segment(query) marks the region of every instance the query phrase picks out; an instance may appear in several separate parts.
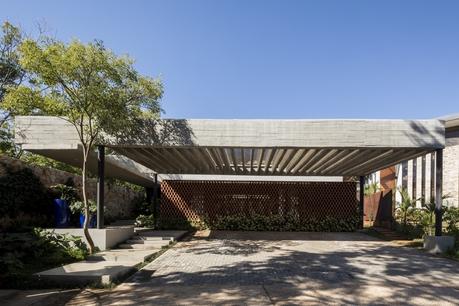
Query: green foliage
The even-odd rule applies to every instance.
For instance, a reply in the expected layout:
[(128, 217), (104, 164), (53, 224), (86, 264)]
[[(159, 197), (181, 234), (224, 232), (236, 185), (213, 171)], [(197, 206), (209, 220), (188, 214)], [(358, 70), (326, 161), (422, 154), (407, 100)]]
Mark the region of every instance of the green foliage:
[(164, 230), (173, 230), (177, 229), (184, 230), (202, 230), (207, 229), (209, 228), (207, 224), (203, 221), (195, 221), (183, 219), (179, 219), (170, 218), (166, 219), (159, 219), (158, 222), (158, 228)]
[(104, 132), (110, 135), (126, 128), (129, 123), (134, 119), (145, 116), (156, 116), (160, 110), (158, 102), (163, 93), (161, 81), (139, 75), (133, 66), (133, 61), (127, 57), (118, 57), (109, 50), (100, 42), (85, 44), (75, 40), (68, 44), (57, 41), (42, 43), (27, 39), (19, 47), (19, 60), (21, 65), (30, 75), (31, 81), (27, 85), (22, 85), (8, 91), (4, 102), (5, 108), (14, 114), (41, 114), (61, 117), (73, 124), (79, 133), (80, 139), (85, 145), (91, 146), (93, 141)]
[[(419, 238), (426, 235), (433, 235), (435, 231), (435, 209), (436, 205), (435, 200), (433, 197), (425, 203), (423, 203), (421, 208), (416, 207), (416, 200), (411, 198), (406, 190), (402, 190), (401, 193), (402, 197), (402, 201), (397, 209), (396, 222), (396, 230), (414, 238)], [(447, 201), (445, 201), (449, 196), (446, 195), (442, 198), (443, 202), (442, 206), (443, 216), (443, 220), (448, 225), (444, 229), (448, 234), (452, 234), (458, 236), (459, 209), (455, 207), (449, 207)]]
[(133, 199), (134, 205), (134, 214), (137, 215), (149, 215), (153, 213), (152, 206), (152, 204), (147, 201), (146, 200), (144, 196), (139, 196)]
[(5, 21), (1, 27), (0, 46), (0, 153), (2, 153), (15, 157), (19, 156), (21, 151), (14, 143), (10, 113), (2, 107), (3, 99), (7, 89), (16, 87), (20, 84), (24, 76), (24, 72), (19, 63), (19, 56), (17, 49), (22, 41), (22, 35), (20, 29), (7, 21)]
[(0, 287), (5, 288), (12, 288), (37, 287), (39, 284), (32, 277), (33, 273), (64, 264), (85, 259), (88, 253), (85, 243), (78, 237), (66, 235), (58, 234), (40, 229), (35, 229), (26, 233), (11, 233), (0, 235), (0, 272)]
[(380, 191), (381, 189), (380, 185), (377, 183), (372, 183), (365, 186), (364, 191), (365, 196), (367, 196), (371, 195)]
[(243, 214), (238, 215), (232, 215), (220, 216), (211, 219), (205, 218), (200, 222), (192, 222), (184, 220), (161, 220), (160, 227), (164, 229), (202, 229), (206, 228), (218, 230), (232, 230), (255, 231), (306, 231), (317, 232), (321, 231), (326, 232), (347, 232), (354, 231), (358, 228), (359, 220), (358, 216), (345, 218), (336, 218), (328, 216), (318, 219), (308, 218), (310, 219), (300, 218), (293, 214), (279, 215)]
[(81, 170), (77, 168), (61, 162), (36, 154), (34, 154), (29, 152), (25, 152), (20, 156), (20, 160), (28, 164), (43, 167), (56, 169), (79, 175), (81, 174)]
[(218, 217), (214, 222), (207, 222), (209, 228), (220, 230), (234, 230), (257, 231), (308, 231), (315, 232), (319, 231), (328, 232), (356, 231), (358, 222), (358, 217), (350, 218), (335, 218), (328, 216), (318, 219), (301, 219), (294, 215), (288, 215), (284, 216), (276, 215), (268, 215), (251, 214), (247, 215), (231, 215)]
[(457, 207), (448, 207), (445, 212), (443, 216), (443, 218), (447, 225), (445, 230), (449, 233), (459, 236), (459, 225), (458, 227), (459, 221), (459, 208)]
[[(70, 203), (69, 207), (72, 213), (75, 214), (84, 214), (84, 203), (81, 201), (74, 201)], [(93, 200), (89, 199), (88, 201), (89, 207), (89, 211), (91, 214), (95, 214), (97, 211), (97, 203)]]
[(74, 202), (75, 202), (78, 197), (77, 191), (74, 187), (63, 184), (58, 184), (51, 186), (51, 188), (56, 190), (60, 193), (59, 198), (66, 201), (70, 204)]
[(22, 41), (22, 35), (20, 29), (7, 21), (5, 21), (1, 27), (2, 33), (0, 40), (0, 101), (2, 101), (7, 88), (18, 84), (23, 76), (23, 72), (19, 62), (19, 56), (17, 50), (18, 47)]
[[(22, 220), (21, 227), (26, 227), (32, 225), (36, 226), (49, 224), (49, 219), (44, 216), (52, 216), (52, 199), (50, 194), (47, 189), (43, 186), (40, 180), (30, 169), (26, 168), (15, 167), (1, 162), (0, 168), (7, 170), (0, 178), (0, 197), (1, 201), (0, 210), (0, 226), (3, 230), (7, 230), (11, 225), (19, 224), (14, 219)], [(34, 221), (41, 220), (40, 224), (29, 224)]]
[(154, 228), (155, 226), (155, 220), (153, 214), (148, 215), (144, 215), (140, 214), (136, 219), (135, 224), (136, 226), (141, 227)]
[[(75, 40), (68, 44), (59, 41), (47, 39), (42, 42), (26, 39), (19, 46), (19, 63), (29, 76), (30, 80), (27, 84), (8, 89), (3, 104), (4, 108), (14, 115), (28, 115), (33, 114), (55, 116), (62, 118), (74, 126), (79, 138), (83, 153), (82, 172), (82, 198), (85, 208), (85, 214), (89, 213), (86, 191), (86, 172), (87, 160), (96, 142), (101, 143), (108, 138), (124, 131), (134, 129), (139, 123), (139, 119), (157, 117), (160, 112), (159, 101), (163, 93), (162, 83), (158, 80), (142, 76), (134, 69), (132, 60), (125, 56), (118, 56), (104, 47), (103, 43), (99, 41), (87, 44)], [(90, 247), (90, 252), (94, 251), (94, 244), (88, 230), (88, 221), (86, 221), (84, 227), (84, 233)], [(89, 214), (85, 219), (89, 221)]]
[(396, 209), (397, 217), (402, 220), (402, 225), (406, 227), (409, 216), (414, 212), (416, 208), (416, 204), (417, 200), (416, 199), (412, 199), (408, 192), (409, 191), (405, 188), (399, 188), (398, 190), (401, 196), (401, 202), (397, 203), (399, 205)]

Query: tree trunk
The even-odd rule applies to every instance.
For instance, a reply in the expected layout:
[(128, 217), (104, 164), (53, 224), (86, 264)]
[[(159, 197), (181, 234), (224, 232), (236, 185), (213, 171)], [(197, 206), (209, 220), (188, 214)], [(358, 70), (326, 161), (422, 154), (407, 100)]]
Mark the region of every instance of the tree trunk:
[(82, 177), (82, 193), (83, 197), (84, 209), (85, 220), (83, 225), (83, 229), (84, 235), (88, 243), (89, 251), (90, 254), (93, 254), (95, 249), (93, 240), (89, 233), (88, 226), (90, 222), (91, 215), (90, 214), (89, 205), (86, 193), (86, 171), (87, 159), (89, 154), (89, 150), (84, 147), (83, 148), (83, 154)]

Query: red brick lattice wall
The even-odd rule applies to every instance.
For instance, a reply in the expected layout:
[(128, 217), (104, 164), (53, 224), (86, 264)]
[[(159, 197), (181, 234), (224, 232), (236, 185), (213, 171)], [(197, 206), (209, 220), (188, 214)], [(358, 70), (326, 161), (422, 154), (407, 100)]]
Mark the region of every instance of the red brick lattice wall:
[(199, 221), (204, 217), (211, 219), (220, 216), (240, 214), (283, 215), (289, 212), (295, 212), (301, 218), (313, 218), (318, 219), (328, 216), (339, 219), (358, 216), (358, 201), (356, 195), (356, 183), (352, 182), (251, 182), (229, 181), (177, 181), (169, 180), (161, 182), (160, 220), (176, 220)]

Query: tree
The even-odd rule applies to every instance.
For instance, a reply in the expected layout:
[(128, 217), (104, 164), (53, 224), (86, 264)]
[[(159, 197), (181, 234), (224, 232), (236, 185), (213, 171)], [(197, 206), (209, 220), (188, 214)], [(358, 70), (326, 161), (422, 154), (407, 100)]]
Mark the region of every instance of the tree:
[(412, 199), (407, 189), (403, 188), (399, 188), (398, 190), (401, 196), (401, 201), (402, 202), (398, 203), (397, 211), (401, 214), (402, 224), (405, 228), (407, 224), (407, 219), (410, 214), (416, 209), (416, 202), (420, 199)]
[(38, 42), (27, 38), (19, 47), (19, 62), (29, 76), (30, 80), (27, 85), (21, 85), (8, 91), (4, 101), (4, 107), (15, 114), (32, 114), (57, 116), (67, 121), (73, 125), (78, 134), (82, 153), (82, 194), (85, 216), (84, 233), (89, 245), (90, 253), (94, 252), (94, 245), (88, 230), (88, 222), (90, 218), (88, 200), (86, 193), (87, 162), (90, 154), (94, 149), (94, 145), (103, 141), (108, 137), (134, 126), (142, 118), (154, 118), (161, 112), (159, 101), (163, 93), (163, 88), (160, 80), (142, 76), (134, 69), (132, 60), (126, 56), (118, 56), (105, 48), (102, 42), (98, 41), (85, 44), (75, 40), (68, 44), (57, 41)]
[(13, 142), (13, 136), (11, 132), (10, 116), (11, 114), (2, 107), (2, 102), (7, 89), (7, 88), (18, 86), (22, 81), (24, 76), (24, 72), (19, 63), (19, 55), (17, 49), (23, 38), (22, 34), (19, 28), (6, 21), (3, 24), (1, 28), (2, 33), (0, 39), (0, 152), (6, 152), (14, 156), (19, 155)]

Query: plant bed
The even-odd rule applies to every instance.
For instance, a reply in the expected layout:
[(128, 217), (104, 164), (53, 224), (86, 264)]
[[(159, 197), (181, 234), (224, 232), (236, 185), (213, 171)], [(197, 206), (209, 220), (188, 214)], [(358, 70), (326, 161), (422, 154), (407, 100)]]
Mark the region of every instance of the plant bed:
[(78, 238), (65, 235), (50, 233), (40, 229), (35, 229), (24, 233), (2, 233), (0, 237), (0, 272), (0, 288), (6, 288), (10, 289), (15, 288), (21, 289), (38, 288), (45, 288), (49, 286), (46, 282), (40, 282), (34, 277), (34, 273), (51, 268), (81, 260), (85, 258), (87, 254), (86, 248), (83, 242)]

